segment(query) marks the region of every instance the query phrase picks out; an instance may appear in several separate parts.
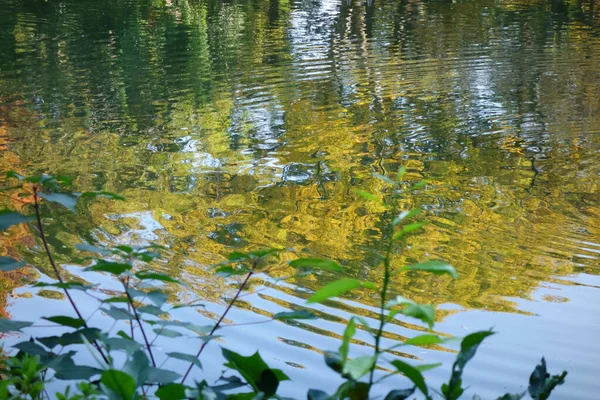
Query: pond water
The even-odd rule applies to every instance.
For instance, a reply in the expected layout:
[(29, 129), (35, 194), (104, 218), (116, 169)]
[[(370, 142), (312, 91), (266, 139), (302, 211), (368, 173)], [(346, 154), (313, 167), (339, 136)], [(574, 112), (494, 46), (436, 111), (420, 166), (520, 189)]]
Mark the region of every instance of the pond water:
[[(77, 254), (73, 245), (84, 242), (108, 245), (154, 242), (168, 247), (163, 261), (156, 266), (186, 281), (191, 289), (172, 294), (186, 300), (197, 298), (207, 303), (207, 313), (191, 312), (184, 317), (206, 322), (224, 309), (223, 294), (234, 289), (236, 281), (217, 278), (208, 268), (232, 251), (264, 247), (292, 247), (305, 256), (332, 258), (345, 266), (344, 275), (380, 282), (383, 274), (373, 261), (381, 243), (379, 210), (353, 193), (353, 187), (378, 193), (384, 186), (372, 174), (390, 174), (405, 164), (409, 181), (427, 178), (430, 183), (405, 202), (423, 208), (428, 224), (396, 259), (394, 269), (416, 260), (441, 259), (453, 264), (461, 279), (406, 274), (394, 281), (394, 293), (439, 306), (437, 332), (456, 335), (493, 327), (500, 333), (486, 343), (466, 373), (466, 381), (485, 398), (523, 389), (534, 366), (544, 354), (552, 371), (569, 370), (568, 382), (556, 392), (556, 399), (596, 399), (600, 390), (600, 310), (600, 15), (593, 0), (569, 1), (514, 0), (396, 1), (276, 0), (216, 1), (134, 0), (78, 1), (0, 0), (0, 168), (26, 174), (45, 172), (72, 176), (77, 190), (107, 190), (126, 196), (127, 202), (98, 201), (74, 214), (54, 208), (47, 228), (58, 259), (64, 264)], [(331, 390), (339, 381), (325, 368), (319, 351), (337, 348), (344, 324), (352, 313), (374, 318), (376, 303), (369, 292), (360, 292), (315, 308), (323, 319), (298, 323), (272, 323), (224, 330), (223, 345), (248, 353), (258, 348), (269, 363), (284, 369), (295, 381), (284, 386), (288, 396), (303, 398), (307, 386)], [(259, 277), (232, 315), (229, 322), (255, 322), (277, 312), (303, 306), (311, 291), (340, 276), (325, 275), (276, 284), (273, 279), (290, 273), (283, 265), (269, 277)], [(2, 276), (3, 314), (26, 320), (66, 305), (59, 300), (29, 294), (20, 277)], [(1, 254), (23, 254), (44, 279), (49, 270), (36, 238), (22, 225), (0, 237)], [(452, 362), (452, 348), (416, 348), (397, 355), (421, 362)], [(424, 330), (419, 324), (398, 319), (386, 340), (409, 338)], [(352, 354), (365, 354), (367, 335), (360, 331)], [(427, 375), (435, 385), (446, 378), (447, 368)], [(203, 363), (219, 357), (218, 345), (211, 346)]]

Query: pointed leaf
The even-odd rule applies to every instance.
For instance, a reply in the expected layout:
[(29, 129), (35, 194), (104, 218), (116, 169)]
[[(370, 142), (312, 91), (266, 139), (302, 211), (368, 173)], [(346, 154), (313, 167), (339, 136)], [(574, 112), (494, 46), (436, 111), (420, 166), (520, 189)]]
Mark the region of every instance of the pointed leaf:
[(225, 267), (221, 267), (216, 270), (216, 274), (221, 277), (226, 278), (231, 276), (244, 275), (248, 274), (251, 271), (246, 268), (235, 268), (228, 266), (223, 266)]
[(33, 323), (31, 322), (19, 321), (11, 320), (3, 318), (0, 318), (0, 333), (15, 332), (19, 332), (23, 328), (33, 325)]
[(416, 336), (404, 342), (404, 344), (409, 345), (422, 346), (440, 344), (445, 342), (445, 340), (436, 335), (432, 334), (425, 334), (423, 335)]
[(446, 263), (441, 261), (429, 261), (404, 267), (400, 271), (421, 271), (430, 272), (436, 275), (447, 274), (456, 279), (458, 275), (456, 271), (453, 267)]
[(173, 278), (168, 275), (160, 273), (150, 272), (140, 271), (135, 274), (135, 275), (138, 279), (145, 280), (157, 280), (166, 282), (177, 283), (182, 283), (177, 280)]
[(295, 311), (285, 312), (281, 312), (274, 315), (272, 319), (280, 320), (285, 321), (283, 320), (300, 319), (314, 319), (318, 318), (310, 311), (306, 310), (297, 310)]
[(127, 310), (111, 306), (108, 309), (104, 308), (100, 309), (104, 312), (109, 316), (116, 320), (134, 320), (135, 316), (128, 311)]
[(74, 328), (79, 328), (84, 326), (85, 325), (85, 321), (83, 319), (79, 318), (74, 318), (66, 316), (55, 316), (51, 317), (43, 318), (44, 319), (53, 322), (57, 324)]
[(22, 214), (8, 210), (0, 210), (0, 230), (5, 230), (10, 227), (18, 224), (27, 222), (32, 220), (35, 218), (28, 216)]
[(186, 392), (186, 386), (178, 383), (172, 383), (161, 387), (155, 392), (156, 396), (158, 396), (159, 400), (180, 400), (187, 399)]
[(326, 392), (314, 389), (309, 389), (307, 395), (307, 400), (330, 400), (331, 396), (326, 393)]
[(393, 390), (389, 392), (386, 396), (384, 400), (404, 400), (409, 398), (414, 392), (416, 388), (416, 386), (410, 389), (398, 390)]
[(311, 268), (332, 271), (341, 271), (342, 267), (334, 261), (330, 260), (325, 260), (309, 258), (303, 258), (294, 260), (289, 263), (290, 266), (296, 268)]
[(428, 389), (424, 379), (420, 371), (414, 367), (410, 365), (401, 360), (395, 360), (390, 362), (396, 367), (397, 371), (401, 373), (411, 380), (420, 391), (428, 398)]
[(348, 278), (346, 279), (341, 279), (333, 282), (327, 285), (320, 289), (310, 297), (307, 301), (309, 303), (319, 303), (333, 297), (337, 297), (347, 292), (357, 288), (363, 287), (370, 287), (373, 285), (366, 285), (362, 282), (355, 279)]
[(74, 212), (77, 201), (78, 200), (68, 195), (60, 193), (47, 193), (39, 192), (39, 196), (43, 198), (48, 201), (52, 202), (57, 203), (67, 208)]
[(182, 375), (173, 371), (153, 367), (149, 367), (147, 373), (147, 377), (146, 382), (151, 383), (160, 384), (160, 385), (174, 382), (176, 380)]
[(339, 351), (340, 356), (342, 357), (343, 363), (345, 363), (347, 359), (349, 350), (349, 346), (351, 338), (356, 334), (356, 326), (355, 319), (353, 316), (348, 322), (344, 332), (342, 343), (340, 346)]
[(99, 191), (101, 192), (85, 192), (80, 195), (80, 198), (104, 198), (123, 201), (126, 199), (125, 198), (116, 194), (109, 192), (103, 191)]
[(192, 363), (201, 369), (203, 368), (201, 363), (199, 359), (194, 355), (187, 354), (178, 352), (169, 352), (171, 353), (167, 353), (167, 356), (178, 359), (186, 361), (190, 363)]
[(355, 188), (354, 192), (364, 198), (368, 200), (373, 201), (378, 203), (382, 203), (381, 199), (379, 198), (375, 195), (368, 192), (356, 189)]
[(424, 226), (426, 224), (423, 222), (419, 222), (417, 223), (410, 224), (402, 226), (402, 229), (395, 233), (392, 240), (396, 240), (407, 234), (416, 230)]
[(398, 183), (392, 179), (380, 174), (374, 173), (373, 176), (378, 179), (390, 184), (395, 185)]
[(400, 311), (401, 314), (411, 317), (416, 318), (424, 322), (428, 325), (431, 330), (435, 322), (435, 310), (433, 306), (429, 305), (409, 304)]
[(132, 400), (136, 391), (136, 383), (133, 377), (123, 372), (116, 370), (107, 370), (102, 373), (100, 381), (108, 390), (115, 398), (123, 400)]
[(0, 256), (0, 271), (6, 272), (15, 270), (21, 268), (26, 265), (26, 261), (19, 261), (10, 257), (4, 256)]
[(392, 225), (395, 226), (399, 223), (405, 219), (414, 217), (420, 214), (421, 210), (419, 209), (415, 209), (408, 211), (404, 211), (402, 212), (393, 220)]
[(132, 266), (129, 264), (111, 262), (99, 259), (96, 264), (85, 269), (85, 271), (107, 272), (115, 275), (119, 275), (127, 271), (131, 270)]
[(158, 335), (173, 338), (183, 336), (183, 334), (177, 331), (166, 328), (154, 328), (153, 331)]
[(398, 171), (397, 174), (397, 181), (400, 182), (401, 182), (406, 172), (406, 168), (405, 166), (401, 166)]
[(343, 373), (351, 376), (353, 380), (358, 380), (368, 373), (372, 367), (375, 361), (375, 356), (362, 356), (364, 357), (359, 357), (346, 361), (344, 365)]

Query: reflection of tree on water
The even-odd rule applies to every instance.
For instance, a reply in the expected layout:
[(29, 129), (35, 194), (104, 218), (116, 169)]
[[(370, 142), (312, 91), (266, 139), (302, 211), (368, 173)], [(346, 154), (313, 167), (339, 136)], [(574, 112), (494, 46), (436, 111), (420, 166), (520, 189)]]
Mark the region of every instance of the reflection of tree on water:
[[(79, 236), (91, 241), (95, 227), (115, 242), (136, 229), (137, 221), (106, 220), (106, 214), (148, 215), (165, 229), (157, 239), (172, 247), (163, 266), (190, 279), (192, 288), (210, 299), (218, 299), (226, 285), (205, 269), (222, 255), (241, 245), (288, 246), (345, 262), (348, 273), (379, 280), (373, 261), (380, 228), (377, 207), (357, 200), (350, 190), (356, 186), (376, 192), (381, 189), (369, 173), (392, 173), (400, 164), (408, 164), (410, 179), (432, 178), (432, 186), (411, 201), (423, 207), (431, 224), (410, 243), (404, 262), (436, 257), (453, 262), (463, 277), (457, 282), (408, 275), (395, 283), (419, 301), (448, 301), (469, 307), (511, 311), (516, 307), (502, 298), (526, 297), (542, 282), (575, 272), (597, 273), (597, 245), (600, 241), (597, 174), (600, 124), (598, 20), (584, 2), (582, 15), (575, 3), (479, 1), (473, 3), (417, 2), (380, 2), (366, 7), (358, 2), (289, 3), (284, 1), (230, 3), (214, 1), (171, 4), (137, 2), (103, 4), (99, 14), (96, 3), (37, 4), (12, 1), (0, 20), (0, 45), (8, 57), (0, 59), (3, 136), (10, 151), (1, 153), (4, 167), (75, 175), (77, 188), (110, 190), (127, 196), (128, 203), (99, 202), (74, 220), (56, 211), (51, 231), (56, 249), (66, 262)], [(320, 282), (300, 281), (313, 290), (329, 278)]]

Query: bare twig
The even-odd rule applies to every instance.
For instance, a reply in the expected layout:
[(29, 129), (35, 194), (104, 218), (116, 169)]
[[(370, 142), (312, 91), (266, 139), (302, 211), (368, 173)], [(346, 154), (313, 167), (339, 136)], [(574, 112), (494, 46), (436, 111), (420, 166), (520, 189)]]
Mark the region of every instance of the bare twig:
[[(239, 297), (244, 288), (254, 273), (254, 270), (257, 264), (257, 261), (254, 261), (251, 269), (246, 276), (244, 280), (239, 287), (234, 297), (228, 304), (225, 310), (211, 330), (208, 336), (212, 336), (219, 327), (222, 322), (232, 307)], [(193, 368), (195, 364), (192, 362), (189, 366), (180, 383), (183, 384), (187, 378)], [(208, 342), (204, 340), (201, 346), (196, 355), (197, 360), (202, 353)]]
[(122, 284), (123, 284), (128, 301), (128, 305), (130, 304), (135, 318), (141, 331), (146, 347), (152, 363), (153, 367), (156, 367), (156, 363), (152, 351), (150, 342), (149, 342), (138, 313), (133, 300), (128, 290), (128, 285), (125, 280), (121, 280)]
[[(44, 230), (41, 217), (39, 200), (38, 195), (38, 189), (36, 185), (33, 185), (34, 208), (35, 210), (37, 224), (46, 254), (57, 278), (61, 284), (64, 284), (64, 280), (50, 250)], [(86, 321), (83, 317), (66, 287), (63, 287), (64, 292), (79, 319), (83, 321), (83, 325), (85, 328), (89, 328)], [(109, 360), (96, 340), (94, 338), (93, 345), (94, 345), (105, 362), (109, 365)]]

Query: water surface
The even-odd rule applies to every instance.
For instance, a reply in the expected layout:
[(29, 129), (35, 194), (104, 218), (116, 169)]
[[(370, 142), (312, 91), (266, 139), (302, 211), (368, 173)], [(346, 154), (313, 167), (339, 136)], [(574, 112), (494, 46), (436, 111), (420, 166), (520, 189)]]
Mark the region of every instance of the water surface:
[[(353, 187), (378, 192), (384, 188), (372, 173), (389, 174), (406, 164), (408, 180), (430, 179), (428, 186), (405, 200), (407, 206), (422, 206), (429, 224), (395, 260), (394, 269), (416, 260), (443, 259), (453, 264), (461, 275), (459, 281), (421, 275), (401, 276), (394, 283), (395, 293), (440, 306), (438, 332), (459, 335), (494, 326), (500, 333), (481, 349), (479, 359), (467, 371), (468, 382), (485, 397), (523, 389), (533, 365), (545, 354), (552, 370), (568, 369), (568, 384), (557, 391), (557, 399), (595, 399), (598, 393), (600, 266), (600, 21), (594, 1), (481, 0), (433, 1), (194, 1), (0, 1), (0, 167), (28, 174), (45, 172), (72, 176), (77, 190), (107, 190), (125, 195), (127, 203), (102, 201), (80, 208), (76, 216), (55, 208), (48, 226), (54, 251), (65, 264), (76, 254), (73, 245), (82, 241), (109, 245), (154, 242), (168, 246), (164, 261), (156, 266), (186, 280), (191, 290), (173, 294), (185, 300), (206, 299), (208, 312), (185, 315), (203, 321), (224, 309), (223, 292), (233, 288), (236, 281), (216, 279), (208, 266), (235, 250), (263, 247), (292, 247), (305, 255), (335, 259), (346, 267), (344, 275), (380, 282), (382, 275), (374, 256), (381, 244), (379, 209), (355, 196)], [(306, 386), (331, 389), (336, 377), (325, 372), (319, 349), (335, 349), (350, 312), (373, 318), (376, 304), (370, 292), (358, 292), (351, 297), (317, 307), (323, 320), (298, 324), (275, 323), (228, 330), (223, 345), (247, 352), (259, 347), (267, 360), (294, 378), (286, 387), (289, 394), (302, 399)], [(257, 280), (230, 321), (253, 322), (279, 311), (302, 306), (309, 293), (337, 277), (326, 275), (276, 285), (272, 279), (290, 273), (284, 266)], [(2, 254), (22, 253), (44, 278), (49, 269), (36, 239), (21, 225), (0, 238)], [(23, 297), (22, 276), (2, 277), (8, 312), (19, 319), (36, 318), (47, 298)], [(414, 349), (398, 355), (420, 362), (452, 362), (452, 349)], [(399, 319), (387, 338), (393, 340), (414, 336), (425, 328)], [(365, 352), (366, 333), (360, 331), (354, 354)], [(434, 383), (446, 378), (443, 371), (428, 374)], [(218, 359), (217, 345), (206, 356)]]

